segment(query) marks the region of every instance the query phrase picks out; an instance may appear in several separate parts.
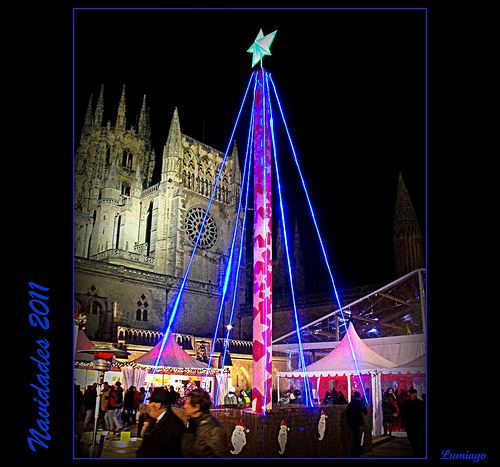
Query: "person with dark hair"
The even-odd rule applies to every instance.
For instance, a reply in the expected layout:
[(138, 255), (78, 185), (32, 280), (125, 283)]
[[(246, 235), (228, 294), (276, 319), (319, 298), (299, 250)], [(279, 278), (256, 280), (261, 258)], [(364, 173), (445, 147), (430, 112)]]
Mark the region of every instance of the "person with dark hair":
[(94, 383), (94, 385), (88, 385), (85, 391), (83, 399), (83, 403), (85, 410), (85, 418), (83, 427), (85, 429), (90, 426), (94, 415), (95, 417), (95, 408), (96, 404), (97, 392), (96, 388), (98, 383)]
[(334, 402), (334, 404), (340, 405), (344, 405), (347, 404), (347, 401), (343, 393), (344, 392), (339, 391)]
[(394, 419), (398, 411), (396, 400), (396, 398), (393, 393), (392, 389), (388, 389), (384, 395), (384, 398), (382, 402), (383, 422), (384, 436), (387, 435), (392, 436), (392, 431)]
[(331, 395), (330, 391), (326, 391), (323, 401), (323, 405), (325, 405), (332, 404), (333, 402), (332, 393)]
[(115, 408), (113, 416), (113, 420), (115, 425), (118, 430), (120, 430), (125, 426), (122, 419), (123, 403), (123, 389), (121, 386), (121, 382), (117, 381), (115, 384)]
[(135, 423), (136, 412), (135, 411), (135, 394), (136, 390), (134, 386), (130, 386), (125, 393), (124, 397), (122, 418), (125, 425), (129, 426)]
[(368, 411), (366, 406), (362, 400), (359, 391), (354, 391), (352, 400), (347, 405), (345, 412), (347, 423), (351, 432), (352, 445), (351, 446), (351, 454), (355, 457), (360, 457), (361, 453), (361, 444), (364, 425), (364, 419), (363, 415), (367, 415)]
[(197, 388), (187, 393), (184, 403), (185, 412), (188, 418), (187, 430), (183, 436), (182, 443), (182, 452), (184, 457), (192, 458), (199, 457), (224, 457), (227, 455), (226, 450), (226, 436), (225, 431), (219, 421), (210, 414), (210, 410), (212, 403), (209, 394), (201, 388)]
[(80, 386), (75, 383), (74, 386), (74, 399), (75, 419), (79, 417), (83, 399), (84, 394), (82, 392)]
[(177, 458), (181, 457), (181, 447), (182, 437), (185, 431), (185, 427), (182, 421), (172, 410), (170, 406), (171, 398), (169, 391), (163, 388), (156, 388), (148, 399), (149, 403), (147, 407), (147, 412), (154, 420), (144, 437), (143, 443), (138, 450), (137, 457), (150, 458)]
[(412, 387), (408, 392), (408, 399), (401, 405), (401, 417), (403, 425), (406, 431), (409, 442), (416, 457), (425, 457), (425, 403), (421, 400), (417, 398), (417, 390)]
[(169, 388), (169, 392), (171, 399), (171, 405), (176, 405), (177, 402), (180, 397), (180, 393), (176, 391), (173, 385), (170, 385)]

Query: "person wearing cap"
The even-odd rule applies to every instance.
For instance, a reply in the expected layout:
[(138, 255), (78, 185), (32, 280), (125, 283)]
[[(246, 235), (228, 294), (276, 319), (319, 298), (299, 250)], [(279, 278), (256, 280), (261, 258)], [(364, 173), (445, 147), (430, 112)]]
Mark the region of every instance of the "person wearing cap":
[(181, 445), (182, 437), (185, 431), (185, 427), (183, 421), (171, 410), (171, 397), (168, 391), (163, 388), (155, 388), (148, 399), (149, 403), (147, 407), (148, 413), (154, 420), (137, 453), (137, 457), (148, 458), (176, 458), (181, 457)]
[(212, 405), (209, 393), (200, 388), (196, 388), (188, 393), (185, 398), (184, 405), (185, 412), (188, 418), (187, 430), (183, 436), (182, 443), (182, 452), (184, 457), (192, 458), (228, 457), (228, 448), (226, 440), (226, 433), (220, 422), (210, 414), (210, 409)]

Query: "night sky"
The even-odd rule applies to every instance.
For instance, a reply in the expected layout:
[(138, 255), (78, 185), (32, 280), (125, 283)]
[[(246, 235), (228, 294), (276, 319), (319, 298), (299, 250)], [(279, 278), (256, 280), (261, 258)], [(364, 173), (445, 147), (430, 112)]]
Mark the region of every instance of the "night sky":
[[(264, 58), (264, 66), (270, 71), (277, 86), (329, 255), (338, 287), (349, 287), (393, 280), (392, 225), (398, 173), (402, 172), (421, 227), (425, 232), (425, 11), (347, 11), (343, 10), (303, 11), (117, 11), (81, 10), (75, 12), (75, 131), (77, 144), (90, 95), (94, 93), (94, 106), (102, 83), (105, 97), (104, 124), (109, 118), (113, 126), (122, 85), (126, 84), (128, 124), (135, 124), (144, 93), (151, 108), (152, 140), (160, 165), (174, 107), (178, 108), (182, 132), (221, 151), (225, 150), (251, 71), (251, 54), (246, 52), (260, 29), (266, 34), (279, 30), (271, 47), (272, 57)], [(291, 152), (282, 130), (278, 129), (278, 148), (290, 223), (297, 217), (306, 255), (307, 288), (312, 292), (328, 288), (313, 228), (293, 164)], [(243, 157), (247, 128), (248, 107), (236, 136), (241, 162)]]

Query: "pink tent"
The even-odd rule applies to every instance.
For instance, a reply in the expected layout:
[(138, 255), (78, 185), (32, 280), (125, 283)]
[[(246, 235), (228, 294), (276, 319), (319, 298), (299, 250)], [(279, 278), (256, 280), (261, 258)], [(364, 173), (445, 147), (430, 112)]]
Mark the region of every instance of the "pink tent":
[[(207, 368), (207, 364), (196, 359), (183, 350), (179, 344), (177, 344), (174, 334), (172, 332), (168, 338), (163, 349), (161, 357), (158, 362), (158, 366), (181, 368), (187, 368), (191, 369), (196, 368)], [(151, 350), (129, 363), (153, 366), (155, 365), (162, 345), (162, 340), (160, 340)]]
[(79, 330), (77, 337), (76, 347), (75, 360), (84, 361), (93, 361), (94, 357), (92, 353), (88, 353), (79, 352), (77, 351), (84, 350), (90, 350), (95, 348), (95, 346), (89, 339), (86, 335), (83, 330)]

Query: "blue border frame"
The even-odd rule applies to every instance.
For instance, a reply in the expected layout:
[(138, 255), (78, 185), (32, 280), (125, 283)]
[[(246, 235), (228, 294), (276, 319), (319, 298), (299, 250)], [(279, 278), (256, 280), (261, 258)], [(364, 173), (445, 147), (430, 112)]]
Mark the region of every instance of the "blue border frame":
[[(281, 8), (277, 7), (265, 8), (248, 8), (244, 7), (212, 8), (207, 7), (193, 8), (153, 8), (127, 7), (121, 8), (105, 7), (101, 8), (93, 7), (74, 7), (72, 11), (72, 170), (72, 178), (74, 187), (74, 169), (76, 151), (75, 142), (75, 11), (82, 11), (221, 11), (360, 11), (425, 11), (425, 222), (425, 287), (426, 345), (428, 349), (428, 332), (429, 328), (427, 299), (428, 295), (428, 169), (428, 112), (429, 108), (428, 101), (428, 47), (429, 43), (428, 36), (429, 31), (428, 18), (429, 9), (425, 7), (366, 7), (323, 7), (313, 8), (297, 7)], [(358, 458), (346, 458), (340, 457), (326, 458), (322, 457), (306, 458), (285, 458), (302, 460), (311, 459), (354, 460), (405, 460), (409, 461), (420, 460), (429, 460), (428, 431), (429, 422), (428, 417), (428, 386), (429, 374), (426, 370), (426, 399), (425, 403), (426, 417), (426, 457), (408, 457), (400, 458), (396, 457)], [(72, 413), (71, 422), (72, 430), (72, 460), (98, 460), (104, 458), (87, 458), (75, 457), (75, 443), (74, 388), (72, 388)], [(72, 248), (71, 254), (72, 260), (72, 287), (73, 307), (75, 293), (74, 276), (74, 188), (72, 192), (72, 238), (71, 242)], [(278, 460), (278, 458), (248, 458), (243, 458), (243, 460), (260, 459)], [(74, 386), (74, 356), (73, 354), (72, 381)], [(72, 329), (72, 344), (75, 348), (74, 333)], [(118, 460), (126, 460), (130, 459), (145, 460), (138, 458), (121, 458)], [(233, 461), (240, 458), (225, 458), (223, 460)], [(426, 369), (428, 369), (428, 356), (426, 350)]]

